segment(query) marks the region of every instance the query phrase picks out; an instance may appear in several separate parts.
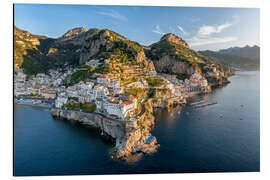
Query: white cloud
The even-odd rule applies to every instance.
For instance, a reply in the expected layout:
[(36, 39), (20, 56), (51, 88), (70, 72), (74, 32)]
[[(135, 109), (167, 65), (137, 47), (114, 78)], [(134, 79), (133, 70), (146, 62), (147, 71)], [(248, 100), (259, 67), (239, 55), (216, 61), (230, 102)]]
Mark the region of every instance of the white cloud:
[(183, 28), (179, 25), (177, 25), (177, 27), (181, 33), (182, 32), (184, 35), (185, 35), (189, 33), (185, 32)]
[(223, 31), (224, 29), (228, 28), (234, 24), (231, 23), (226, 23), (222, 24), (218, 26), (214, 26), (204, 25), (199, 28), (198, 35), (201, 36), (208, 36), (215, 33), (219, 33)]
[(98, 14), (111, 17), (119, 20), (126, 21), (127, 21), (127, 18), (116, 11), (112, 10), (108, 10), (110, 11), (103, 11), (97, 12)]
[(234, 15), (232, 16), (232, 20), (231, 22), (227, 22), (223, 24), (216, 26), (204, 25), (200, 27), (198, 32), (198, 36), (209, 36), (209, 35), (222, 32), (223, 30), (228, 28), (235, 24), (237, 24), (239, 20), (239, 16), (238, 15)]
[(213, 37), (212, 35), (220, 33), (225, 29), (226, 29), (232, 26), (237, 23), (239, 18), (237, 17), (239, 16), (235, 15), (232, 17), (233, 21), (231, 23), (227, 22), (223, 24), (217, 26), (205, 25), (201, 26), (198, 31), (196, 35), (191, 38), (187, 40), (192, 47), (207, 45), (211, 44), (228, 43), (226, 42), (237, 41), (238, 39), (238, 37), (231, 36), (227, 37)]
[(205, 38), (197, 37), (196, 36), (192, 38), (187, 40), (188, 41), (190, 46), (193, 47), (206, 45), (213, 44), (225, 43), (228, 42), (236, 41), (239, 39), (236, 37), (209, 37)]
[(157, 25), (153, 31), (155, 33), (163, 35), (166, 33), (161, 30), (159, 25)]

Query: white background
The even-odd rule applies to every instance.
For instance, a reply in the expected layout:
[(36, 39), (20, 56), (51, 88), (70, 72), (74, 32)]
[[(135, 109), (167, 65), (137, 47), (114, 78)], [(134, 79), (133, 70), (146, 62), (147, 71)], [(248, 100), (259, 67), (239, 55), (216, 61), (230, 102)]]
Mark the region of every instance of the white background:
[[(270, 179), (270, 166), (269, 161), (270, 145), (270, 117), (269, 119), (270, 107), (269, 103), (270, 101), (269, 94), (270, 90), (269, 86), (270, 70), (270, 60), (269, 56), (270, 52), (270, 42), (269, 38), (270, 30), (269, 26), (270, 18), (270, 4), (268, 0), (151, 0), (68, 0), (12, 0), (1, 0), (1, 15), (0, 28), (1, 32), (0, 37), (0, 64), (0, 91), (1, 89), (0, 108), (1, 115), (0, 122), (0, 179), (6, 180), (7, 179), (65, 179), (116, 179), (121, 180), (127, 179), (131, 180), (136, 179), (187, 179), (205, 179), (209, 180), (214, 179), (243, 179), (247, 180), (252, 179)], [(189, 6), (212, 7), (241, 7), (260, 8), (260, 21), (261, 19), (260, 29), (261, 65), (261, 90), (261, 110), (260, 114), (261, 130), (261, 144), (260, 148), (261, 152), (261, 172), (251, 173), (211, 173), (179, 174), (167, 174), (145, 175), (116, 175), (94, 176), (56, 176), (34, 177), (13, 177), (13, 124), (12, 89), (13, 87), (12, 82), (13, 58), (12, 54), (13, 50), (12, 40), (13, 20), (13, 3), (35, 3), (58, 4), (96, 4), (103, 5), (107, 4), (112, 5), (144, 5), (167, 6)]]

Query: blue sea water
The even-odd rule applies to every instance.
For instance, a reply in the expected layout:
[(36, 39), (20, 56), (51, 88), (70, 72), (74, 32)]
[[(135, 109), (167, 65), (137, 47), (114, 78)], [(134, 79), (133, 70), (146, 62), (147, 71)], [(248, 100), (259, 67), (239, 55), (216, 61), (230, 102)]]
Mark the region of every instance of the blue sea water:
[(129, 164), (121, 160), (111, 160), (109, 153), (113, 145), (102, 139), (99, 135), (98, 131), (80, 124), (67, 121), (59, 120), (52, 118), (48, 109), (24, 105), (14, 104), (14, 176), (66, 175), (106, 174), (141, 173), (183, 173), (190, 172), (194, 173), (199, 172), (247, 172), (260, 170), (260, 95), (259, 72), (255, 71), (248, 72), (237, 72), (236, 75), (230, 78), (231, 83), (222, 88), (214, 90), (211, 94), (194, 97), (188, 101), (193, 102), (204, 100), (208, 102), (218, 101), (218, 104), (196, 109), (189, 105), (183, 108), (179, 107), (174, 109), (170, 112), (163, 110), (156, 111), (156, 125), (151, 134), (157, 137), (160, 147), (156, 153), (148, 156), (144, 156), (136, 163)]

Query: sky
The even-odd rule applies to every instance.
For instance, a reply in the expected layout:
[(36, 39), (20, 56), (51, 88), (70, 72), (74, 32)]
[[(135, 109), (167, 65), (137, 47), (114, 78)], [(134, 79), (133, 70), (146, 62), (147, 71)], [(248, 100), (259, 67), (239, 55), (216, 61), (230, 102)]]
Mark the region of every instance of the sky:
[(170, 7), (148, 6), (108, 6), (86, 5), (56, 5), (34, 4), (15, 4), (14, 9), (14, 24), (19, 28), (38, 35), (44, 35), (55, 38), (59, 37), (71, 29), (76, 27), (97, 28), (102, 29), (107, 28), (143, 45), (149, 45), (160, 40), (163, 35), (167, 33), (173, 33), (185, 40), (193, 50), (217, 50), (237, 46), (242, 47), (248, 45), (259, 45), (260, 10), (257, 8), (218, 8), (196, 7)]

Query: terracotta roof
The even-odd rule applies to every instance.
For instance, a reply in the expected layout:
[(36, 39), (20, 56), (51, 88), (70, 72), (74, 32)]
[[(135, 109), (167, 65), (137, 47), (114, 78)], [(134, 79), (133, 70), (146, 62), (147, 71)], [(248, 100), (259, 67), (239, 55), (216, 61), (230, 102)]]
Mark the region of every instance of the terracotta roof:
[(133, 102), (129, 101), (124, 101), (126, 102), (122, 102), (122, 104), (127, 105), (133, 104)]
[(107, 78), (109, 76), (105, 75), (101, 75), (101, 76), (98, 77), (100, 78)]
[(119, 102), (117, 101), (108, 100), (109, 103), (114, 104), (119, 104)]

